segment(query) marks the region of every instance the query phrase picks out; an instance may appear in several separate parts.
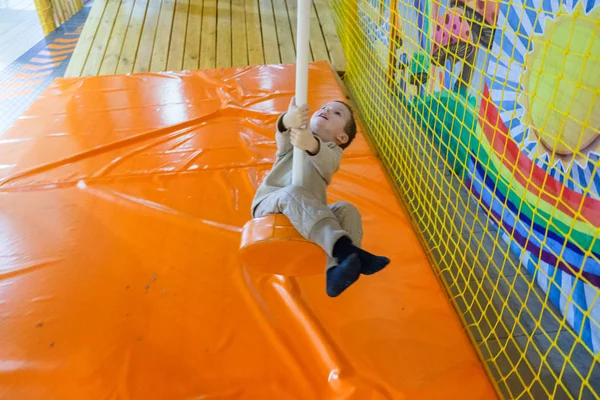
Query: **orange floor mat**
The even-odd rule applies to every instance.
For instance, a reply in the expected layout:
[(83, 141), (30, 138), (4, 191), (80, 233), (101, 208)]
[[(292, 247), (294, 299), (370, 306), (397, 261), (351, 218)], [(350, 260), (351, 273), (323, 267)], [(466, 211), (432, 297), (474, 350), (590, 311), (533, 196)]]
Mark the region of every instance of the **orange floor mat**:
[[(391, 257), (392, 263), (379, 274), (363, 277), (338, 299), (326, 297), (324, 275), (293, 278), (262, 274), (244, 268), (238, 257), (241, 227), (249, 220), (252, 195), (275, 158), (274, 125), (278, 114), (286, 109), (294, 88), (294, 66), (279, 65), (225, 70), (66, 79), (56, 80), (0, 140), (0, 398), (13, 399), (426, 399), (490, 399), (496, 395), (430, 265), (378, 162), (361, 135), (344, 154), (343, 164), (330, 189), (330, 201), (345, 199), (357, 205), (364, 217), (365, 249)], [(313, 63), (309, 75), (311, 108), (343, 95), (327, 63)]]

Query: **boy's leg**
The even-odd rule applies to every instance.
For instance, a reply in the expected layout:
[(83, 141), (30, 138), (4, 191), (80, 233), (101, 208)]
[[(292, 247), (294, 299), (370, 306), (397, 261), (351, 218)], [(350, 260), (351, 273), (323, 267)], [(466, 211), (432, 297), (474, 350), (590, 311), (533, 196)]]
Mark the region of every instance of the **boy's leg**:
[(287, 216), (292, 224), (303, 237), (317, 244), (331, 257), (334, 245), (340, 237), (349, 236), (342, 227), (333, 211), (324, 204), (322, 204), (316, 196), (302, 187), (298, 186), (290, 186), (280, 189), (272, 193), (258, 204), (254, 212), (256, 218), (276, 213), (281, 213)]
[[(341, 227), (348, 235), (355, 246), (360, 247), (361, 245), (363, 233), (362, 228), (362, 221), (360, 213), (356, 207), (349, 203), (345, 202), (338, 202), (329, 205), (329, 207), (337, 219)], [(327, 256), (327, 269), (328, 269), (338, 264), (338, 261), (333, 256)]]
[(327, 267), (328, 269), (336, 265), (336, 261), (346, 258), (350, 254), (354, 253), (358, 254), (361, 264), (361, 273), (367, 275), (373, 274), (383, 269), (390, 261), (388, 258), (374, 255), (362, 249), (361, 244), (363, 233), (361, 216), (358, 210), (353, 205), (343, 202), (331, 204), (330, 207), (336, 216), (343, 230), (347, 232), (348, 236), (341, 239), (334, 248), (334, 253), (337, 257), (329, 257), (327, 261)]
[[(303, 237), (319, 245), (329, 257), (334, 258), (334, 246), (339, 264), (333, 268), (328, 268), (326, 272), (326, 292), (331, 297), (338, 296), (358, 279), (361, 273), (366, 274), (372, 274), (382, 269), (389, 263), (389, 259), (372, 255), (353, 244), (350, 234), (343, 229), (335, 213), (311, 193), (303, 188), (296, 186), (291, 186), (275, 191), (259, 203), (254, 212), (255, 218), (275, 213), (282, 213), (287, 216), (292, 224)], [(344, 217), (345, 225), (353, 229), (353, 235), (359, 242), (362, 237), (362, 228), (358, 229), (360, 217), (357, 209), (342, 205), (339, 215)]]

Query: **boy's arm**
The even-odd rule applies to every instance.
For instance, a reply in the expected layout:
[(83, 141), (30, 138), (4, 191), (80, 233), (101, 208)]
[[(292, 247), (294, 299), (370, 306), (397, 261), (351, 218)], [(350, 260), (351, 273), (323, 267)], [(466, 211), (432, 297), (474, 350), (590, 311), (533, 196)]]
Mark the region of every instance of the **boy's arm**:
[(275, 135), (277, 146), (277, 150), (276, 155), (278, 158), (283, 156), (293, 149), (293, 147), (290, 141), (289, 129), (286, 128), (283, 122), (283, 118), (286, 113), (282, 113), (279, 117), (276, 124), (276, 137)]
[(334, 173), (338, 171), (340, 164), (343, 152), (341, 148), (333, 143), (323, 143), (316, 135), (315, 137), (319, 142), (319, 148), (316, 154), (314, 155), (307, 151), (307, 155), (321, 176), (325, 179), (328, 184), (331, 183)]

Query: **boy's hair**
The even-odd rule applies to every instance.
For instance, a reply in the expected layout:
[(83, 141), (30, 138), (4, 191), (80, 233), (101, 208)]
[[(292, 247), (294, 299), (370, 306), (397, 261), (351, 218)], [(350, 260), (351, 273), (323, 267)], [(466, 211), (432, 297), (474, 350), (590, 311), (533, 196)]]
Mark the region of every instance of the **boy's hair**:
[(350, 105), (343, 101), (337, 100), (333, 102), (342, 103), (348, 109), (350, 113), (350, 117), (344, 128), (345, 133), (348, 137), (348, 141), (345, 143), (340, 145), (341, 148), (344, 149), (350, 145), (356, 136), (357, 131), (357, 127), (353, 111)]

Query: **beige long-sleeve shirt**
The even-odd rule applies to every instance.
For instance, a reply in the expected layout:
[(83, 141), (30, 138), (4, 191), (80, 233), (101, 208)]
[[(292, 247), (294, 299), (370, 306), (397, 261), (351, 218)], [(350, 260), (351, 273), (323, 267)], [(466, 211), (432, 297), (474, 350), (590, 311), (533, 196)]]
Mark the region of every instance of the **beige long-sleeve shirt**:
[[(327, 201), (326, 187), (331, 183), (334, 174), (339, 168), (343, 152), (342, 148), (332, 142), (323, 142), (315, 136), (320, 143), (319, 153), (313, 155), (307, 152), (303, 164), (304, 179), (303, 184), (304, 188), (311, 192), (326, 205)], [(271, 170), (258, 189), (252, 203), (252, 216), (257, 205), (271, 193), (281, 188), (291, 185), (292, 179), (293, 153), (293, 146), (290, 141), (289, 130), (285, 130), (282, 120), (283, 114), (279, 117), (276, 126), (276, 141), (277, 145), (276, 160)]]

